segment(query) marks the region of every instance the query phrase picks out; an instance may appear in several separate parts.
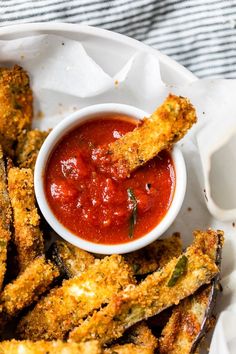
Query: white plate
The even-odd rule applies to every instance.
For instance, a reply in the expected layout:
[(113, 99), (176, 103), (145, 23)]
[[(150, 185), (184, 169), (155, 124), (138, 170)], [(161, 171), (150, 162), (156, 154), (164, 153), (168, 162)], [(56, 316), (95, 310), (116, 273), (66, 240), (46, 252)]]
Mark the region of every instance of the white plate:
[[(135, 40), (109, 31), (92, 27), (81, 25), (53, 23), (41, 23), (39, 24), (24, 24), (0, 28), (0, 40), (8, 40), (42, 34), (52, 34), (61, 36), (81, 42), (89, 56), (103, 68), (103, 70), (112, 76), (118, 72), (130, 58), (133, 54), (139, 51), (151, 54), (159, 59), (161, 75), (164, 82), (171, 85), (184, 85), (192, 82), (198, 79), (193, 74), (176, 62), (158, 51)], [(188, 183), (187, 197), (182, 210), (182, 218), (189, 221), (184, 226), (186, 230), (185, 233), (190, 237), (192, 229), (199, 227), (205, 228), (211, 226), (214, 228), (223, 228), (223, 226), (214, 220), (206, 211), (202, 219), (202, 213), (188, 213), (187, 209), (190, 205), (194, 210), (201, 210), (205, 211), (204, 199), (201, 193), (200, 185), (197, 185), (198, 189), (195, 191), (195, 186), (196, 174), (201, 174), (199, 166), (199, 156), (194, 155), (192, 148), (187, 145), (187, 148), (183, 148), (187, 165), (189, 177), (191, 175), (192, 179), (189, 178)], [(228, 242), (227, 252), (231, 254), (229, 258), (233, 260), (233, 246)], [(174, 225), (170, 232), (181, 229), (181, 222)], [(230, 265), (230, 269), (226, 269), (226, 275), (232, 270), (233, 265)]]
[(106, 72), (112, 76), (114, 74), (119, 71), (128, 60), (135, 52), (140, 51), (146, 52), (158, 57), (160, 64), (162, 78), (165, 83), (170, 84), (185, 84), (198, 79), (191, 72), (167, 56), (152, 48), (138, 41), (120, 34), (106, 30), (89, 26), (73, 24), (59, 23), (35, 23), (33, 24), (23, 24), (4, 27), (0, 28), (0, 40), (7, 40), (19, 38), (25, 36), (30, 36), (38, 34), (53, 34), (62, 36), (79, 41), (83, 44), (87, 52), (97, 63), (101, 65)]

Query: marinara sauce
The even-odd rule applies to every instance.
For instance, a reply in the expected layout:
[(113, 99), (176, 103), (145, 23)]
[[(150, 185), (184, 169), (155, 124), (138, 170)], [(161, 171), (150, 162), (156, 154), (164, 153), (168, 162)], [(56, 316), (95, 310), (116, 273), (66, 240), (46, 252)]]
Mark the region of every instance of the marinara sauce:
[[(112, 142), (135, 128), (137, 123), (132, 118), (116, 114), (107, 116), (94, 119), (83, 124), (63, 137), (51, 155), (45, 173), (45, 187), (47, 199), (54, 214), (61, 223), (69, 230), (83, 239), (102, 244), (115, 244), (129, 242), (130, 238), (136, 239), (150, 231), (162, 220), (170, 205), (173, 197), (175, 185), (175, 173), (172, 159), (169, 151), (163, 151), (145, 165), (134, 171), (128, 179), (116, 180), (109, 175), (101, 171), (92, 158), (92, 151), (99, 146)], [(129, 192), (131, 192), (136, 202), (136, 224), (131, 225), (134, 221), (134, 204)], [(133, 233), (129, 233), (133, 225)]]

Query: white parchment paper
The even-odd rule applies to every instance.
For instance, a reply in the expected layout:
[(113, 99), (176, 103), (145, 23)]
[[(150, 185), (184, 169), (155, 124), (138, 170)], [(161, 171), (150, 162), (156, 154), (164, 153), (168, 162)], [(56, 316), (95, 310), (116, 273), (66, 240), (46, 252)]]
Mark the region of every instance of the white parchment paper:
[[(204, 139), (198, 147), (198, 136), (207, 127), (211, 126), (208, 137), (217, 133), (220, 141), (224, 136), (224, 131), (228, 126), (236, 130), (236, 80), (199, 80), (193, 83), (182, 87), (166, 86), (161, 79), (158, 60), (154, 56), (144, 53), (137, 53), (132, 56), (120, 71), (114, 77), (110, 77), (107, 73), (88, 56), (82, 45), (78, 42), (54, 35), (38, 35), (30, 37), (4, 41), (0, 40), (0, 64), (9, 66), (16, 63), (22, 66), (29, 72), (34, 93), (35, 116), (33, 124), (36, 128), (45, 129), (52, 128), (71, 113), (85, 106), (98, 103), (117, 102), (133, 105), (151, 113), (161, 102), (171, 92), (189, 97), (197, 109), (198, 117), (198, 122), (188, 135), (179, 143), (184, 155), (187, 167), (188, 181), (186, 196), (181, 210), (176, 220), (166, 234), (176, 231), (180, 231), (186, 245), (192, 241), (192, 230), (197, 229), (204, 229), (210, 227), (224, 230), (226, 240), (223, 252), (222, 277), (223, 294), (219, 299), (217, 305), (218, 319), (210, 347), (210, 354), (227, 354), (236, 352), (236, 230), (233, 220), (229, 222), (223, 222), (214, 218), (207, 210), (204, 189), (204, 183), (202, 165), (199, 151), (204, 151)], [(220, 152), (218, 158), (216, 153), (215, 158), (214, 175), (211, 181), (216, 191), (218, 200), (222, 194), (224, 201), (229, 200), (230, 207), (236, 207), (236, 189), (232, 182), (236, 181), (236, 150), (229, 148)]]

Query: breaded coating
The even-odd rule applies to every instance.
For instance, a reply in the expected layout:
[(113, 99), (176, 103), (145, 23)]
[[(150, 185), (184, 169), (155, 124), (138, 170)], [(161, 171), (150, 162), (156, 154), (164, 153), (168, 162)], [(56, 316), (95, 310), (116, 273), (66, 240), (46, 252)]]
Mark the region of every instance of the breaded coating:
[(0, 68), (0, 143), (2, 144), (4, 152), (8, 155), (12, 157), (14, 156), (14, 146), (25, 130), (30, 129), (33, 112), (33, 104), (32, 106), (33, 99), (32, 92), (30, 88), (30, 83), (28, 75), (20, 66), (16, 65), (12, 68)]
[(1, 223), (2, 225), (5, 230), (10, 230), (10, 228), (12, 221), (12, 211), (7, 186), (7, 179), (6, 166), (2, 149), (1, 145), (0, 147), (0, 217)]
[(179, 305), (174, 308), (173, 312), (167, 324), (164, 328), (162, 332), (162, 336), (160, 340), (160, 345), (159, 350), (160, 354), (186, 354), (195, 353), (191, 351), (194, 342), (198, 334), (201, 330), (201, 326), (203, 322), (205, 315), (206, 310), (209, 305), (209, 297), (211, 293), (211, 284), (206, 287), (202, 288), (196, 293), (192, 296), (183, 300)]
[(12, 212), (7, 187), (7, 180), (5, 163), (2, 148), (0, 145), (0, 290), (1, 290), (6, 270), (7, 251), (8, 243), (11, 237), (10, 229), (12, 221)]
[(27, 339), (36, 340), (43, 339), (47, 340), (56, 339), (64, 339), (67, 333), (73, 328), (78, 325), (80, 321), (94, 310), (100, 308), (101, 305), (107, 303), (112, 296), (123, 289), (128, 285), (134, 283), (133, 274), (128, 264), (124, 261), (122, 257), (118, 255), (112, 255), (101, 260), (97, 260), (94, 264), (90, 266), (88, 270), (77, 277), (64, 281), (62, 286), (53, 290), (44, 298), (39, 301), (33, 310), (26, 315), (20, 322), (18, 326), (18, 332), (21, 339)]
[(10, 238), (10, 232), (2, 227), (2, 225), (0, 225), (0, 291), (2, 288), (2, 286), (4, 279), (6, 271), (7, 252), (7, 248), (8, 242)]
[(106, 349), (104, 350), (104, 354), (154, 354), (154, 350), (130, 343), (122, 345), (115, 345), (111, 348)]
[[(209, 282), (219, 271), (217, 266), (207, 255), (203, 254), (199, 244), (197, 242), (186, 250), (186, 252), (178, 258), (173, 259), (162, 269), (146, 277), (146, 279), (138, 285), (126, 289), (113, 297), (107, 306), (86, 319), (81, 325), (73, 330), (70, 334), (71, 341), (80, 341), (92, 339), (97, 339), (103, 344), (108, 343), (112, 340), (121, 337), (125, 329), (142, 320), (155, 315), (167, 308), (178, 303), (184, 298), (194, 293), (200, 286)], [(186, 269), (181, 274), (173, 286), (170, 282), (176, 272), (176, 270), (183, 258), (187, 260)]]
[(161, 268), (171, 260), (172, 258), (177, 257), (182, 253), (182, 242), (180, 238), (180, 233), (175, 233), (170, 237), (162, 240), (158, 240), (149, 245), (144, 248), (134, 252), (124, 255), (126, 261), (132, 266), (133, 270), (136, 275), (143, 275), (154, 272), (159, 268)]
[(44, 141), (48, 135), (50, 131), (31, 130), (23, 134), (19, 140), (19, 141), (16, 152), (16, 161), (17, 165), (21, 168), (30, 168), (34, 170), (36, 160), (40, 149)]
[(14, 167), (14, 165), (13, 160), (9, 157), (7, 155), (6, 160), (6, 173), (8, 177), (8, 173), (10, 169)]
[(128, 353), (145, 353), (150, 354), (154, 353), (158, 346), (158, 341), (152, 333), (145, 322), (141, 322), (134, 326), (129, 329), (121, 339), (120, 342), (110, 347), (109, 349), (105, 350), (105, 353), (121, 353), (119, 354)]
[(46, 261), (45, 257), (41, 256), (32, 261), (27, 267), (13, 282), (6, 285), (3, 291), (0, 295), (0, 303), (4, 317), (7, 319), (11, 318), (15, 316), (23, 309), (39, 299), (39, 296), (44, 293), (55, 278), (59, 276), (59, 272), (56, 266), (51, 263), (50, 261)]
[(221, 250), (223, 246), (224, 242), (224, 232), (220, 230), (214, 231), (216, 230), (209, 229), (205, 231), (197, 230), (193, 232), (194, 238), (196, 243), (200, 244), (203, 251), (203, 253), (207, 254), (211, 259), (220, 263), (220, 259), (217, 259), (218, 257), (221, 258)]
[[(195, 353), (196, 347), (207, 332), (208, 322), (210, 320), (215, 303), (216, 296), (218, 292), (218, 283), (219, 279), (213, 279), (210, 285), (204, 286), (191, 296), (181, 301), (179, 305), (175, 307), (169, 320), (162, 332), (160, 342), (159, 354), (186, 354)], [(221, 252), (223, 241), (223, 231), (218, 231), (209, 230), (205, 231), (194, 231), (195, 241), (202, 245), (201, 246), (205, 254), (218, 263), (220, 262)]]
[(59, 268), (62, 274), (68, 278), (72, 278), (72, 277), (81, 275), (85, 271), (87, 270), (90, 265), (94, 263), (95, 259), (91, 254), (65, 241), (58, 240), (53, 243), (51, 250), (52, 255), (52, 259)]
[(83, 343), (70, 343), (59, 341), (50, 341), (52, 342), (40, 341), (35, 342), (29, 341), (22, 341), (12, 340), (10, 341), (6, 341), (0, 342), (0, 354), (102, 354), (102, 349), (97, 341), (91, 341)]
[(159, 108), (148, 118), (144, 118), (137, 127), (131, 132), (129, 132), (119, 139), (103, 147), (94, 150), (93, 157), (102, 168), (110, 168), (110, 172), (116, 176), (123, 178), (128, 177), (131, 172), (144, 164), (158, 154), (161, 150), (168, 149), (175, 143), (182, 138), (196, 121), (196, 113), (194, 108), (187, 98), (170, 94)]
[(127, 342), (150, 349), (154, 351), (157, 347), (158, 346), (158, 342), (157, 338), (153, 335), (146, 322), (143, 321), (133, 326), (125, 333), (125, 337), (127, 341)]
[(42, 233), (39, 227), (40, 218), (36, 207), (36, 203), (34, 194), (33, 173), (31, 169), (10, 168), (8, 175), (8, 185), (10, 198), (13, 210), (15, 231), (14, 236), (14, 240), (18, 254), (20, 271), (23, 271), (30, 263), (33, 260), (38, 256), (44, 254), (44, 245)]

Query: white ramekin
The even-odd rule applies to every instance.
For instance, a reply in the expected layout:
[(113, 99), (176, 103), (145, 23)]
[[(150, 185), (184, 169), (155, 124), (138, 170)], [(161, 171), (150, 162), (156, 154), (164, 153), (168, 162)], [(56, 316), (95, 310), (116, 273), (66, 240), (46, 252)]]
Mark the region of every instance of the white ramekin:
[(72, 233), (60, 223), (53, 213), (47, 201), (44, 186), (44, 175), (47, 163), (52, 152), (64, 135), (89, 119), (90, 120), (107, 113), (119, 113), (139, 119), (150, 116), (149, 114), (137, 108), (128, 105), (113, 103), (95, 105), (84, 108), (74, 113), (66, 118), (53, 129), (46, 139), (41, 148), (36, 163), (34, 177), (34, 184), (37, 201), (42, 213), (47, 221), (54, 230), (59, 235), (67, 241), (76, 246), (93, 253), (104, 254), (121, 254), (131, 252), (146, 246), (154, 241), (158, 238), (165, 232), (175, 219), (182, 205), (184, 199), (186, 188), (186, 169), (184, 160), (181, 151), (175, 146), (171, 153), (174, 165), (176, 177), (176, 184), (172, 202), (166, 214), (159, 224), (151, 231), (138, 239), (130, 241), (126, 243), (111, 245), (94, 243), (86, 240)]

